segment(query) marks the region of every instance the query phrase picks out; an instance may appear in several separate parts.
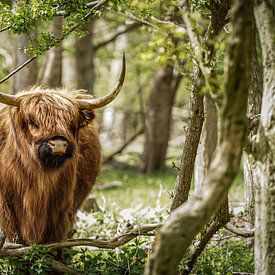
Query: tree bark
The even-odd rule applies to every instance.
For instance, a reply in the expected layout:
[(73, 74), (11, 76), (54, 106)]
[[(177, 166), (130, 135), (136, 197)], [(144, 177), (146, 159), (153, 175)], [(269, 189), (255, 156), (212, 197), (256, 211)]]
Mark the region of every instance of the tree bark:
[[(180, 164), (180, 170), (178, 175), (176, 181), (171, 208), (171, 212), (178, 207), (188, 199), (192, 178), (197, 150), (199, 144), (204, 118), (204, 112), (202, 90), (204, 83), (202, 74), (199, 68), (197, 66), (195, 73), (194, 85), (190, 95), (189, 103), (190, 115), (187, 131)], [(211, 11), (211, 19), (208, 30), (205, 36), (203, 46), (207, 49), (208, 57), (207, 63), (209, 65), (215, 53), (214, 45), (213, 42), (223, 28), (228, 11), (230, 7), (230, 1), (224, 0), (225, 1), (215, 2), (211, 1), (212, 8)]]
[(215, 103), (210, 94), (206, 94), (204, 98), (204, 107), (205, 119), (202, 130), (201, 139), (199, 143), (195, 164), (194, 179), (195, 191), (198, 191), (201, 187), (204, 180), (208, 173), (212, 159), (213, 158), (218, 141), (218, 112), (217, 107)]
[[(58, 87), (62, 86), (62, 45), (58, 46), (55, 46), (49, 50), (49, 51), (45, 66), (41, 83), (46, 86), (49, 87)], [(63, 26), (63, 17), (59, 16), (55, 16), (53, 20), (52, 31), (55, 38), (60, 39), (62, 34)]]
[(263, 0), (255, 1), (255, 15), (258, 31), (260, 38), (263, 57), (263, 94), (260, 121), (257, 139), (258, 143), (255, 149), (257, 157), (256, 164), (257, 190), (256, 194), (255, 225), (255, 274), (275, 274), (275, 229), (274, 225), (275, 221), (275, 41), (274, 37), (275, 21), (275, 5), (274, 1)]
[(251, 42), (253, 2), (252, 0), (235, 1), (232, 19), (232, 30), (229, 45), (225, 70), (225, 90), (224, 99), (221, 117), (221, 140), (214, 159), (202, 190), (199, 195), (194, 196), (184, 204), (177, 208), (170, 216), (160, 230), (155, 242), (154, 251), (147, 266), (145, 274), (172, 275), (176, 274), (179, 263), (194, 238), (225, 199), (229, 188), (238, 172), (239, 168), (242, 151), (246, 136), (246, 111), (248, 90), (250, 82), (251, 52)]
[(262, 92), (262, 81), (260, 73), (260, 67), (258, 62), (258, 58), (256, 48), (256, 26), (254, 21), (253, 27), (253, 31), (252, 66), (252, 80), (251, 85), (248, 96), (248, 101), (247, 116), (249, 123), (249, 128), (247, 142), (247, 146), (244, 148), (243, 157), (244, 188), (245, 208), (246, 213), (248, 213), (248, 217), (251, 224), (254, 225), (255, 217), (255, 198), (256, 180), (257, 182), (255, 171), (256, 161), (256, 157), (255, 153), (251, 148), (256, 146), (256, 138), (257, 132), (259, 125), (259, 115), (261, 110)]
[(76, 89), (83, 89), (87, 90), (88, 94), (93, 94), (93, 90), (95, 78), (94, 56), (95, 52), (93, 48), (93, 36), (94, 22), (92, 22), (84, 29), (88, 31), (88, 34), (83, 37), (75, 39), (74, 47), (75, 53), (75, 61)]
[(174, 65), (168, 65), (162, 68), (157, 71), (154, 78), (153, 85), (147, 107), (147, 115), (145, 121), (145, 140), (143, 152), (141, 160), (141, 171), (148, 173), (164, 168), (166, 154), (169, 138), (171, 115), (173, 105), (177, 89), (179, 85), (181, 77), (179, 74), (175, 73)]

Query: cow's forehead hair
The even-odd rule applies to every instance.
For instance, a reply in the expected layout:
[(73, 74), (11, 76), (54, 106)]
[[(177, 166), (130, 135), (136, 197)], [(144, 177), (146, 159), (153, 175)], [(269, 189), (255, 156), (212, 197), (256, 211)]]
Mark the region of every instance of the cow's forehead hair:
[(51, 117), (62, 117), (67, 120), (73, 120), (78, 118), (78, 107), (76, 103), (70, 97), (67, 90), (61, 90), (43, 89), (36, 87), (18, 94), (23, 97), (22, 98), (21, 104), (23, 111), (25, 115), (33, 115), (39, 117), (43, 120), (45, 119), (44, 116), (47, 116), (49, 120)]

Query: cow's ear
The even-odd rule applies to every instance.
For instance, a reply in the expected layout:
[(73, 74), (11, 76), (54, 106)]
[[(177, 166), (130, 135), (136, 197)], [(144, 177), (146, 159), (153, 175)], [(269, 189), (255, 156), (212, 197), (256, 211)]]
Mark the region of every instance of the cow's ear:
[(95, 115), (93, 111), (84, 110), (82, 111), (81, 109), (80, 114), (79, 127), (83, 127), (92, 122), (95, 117)]

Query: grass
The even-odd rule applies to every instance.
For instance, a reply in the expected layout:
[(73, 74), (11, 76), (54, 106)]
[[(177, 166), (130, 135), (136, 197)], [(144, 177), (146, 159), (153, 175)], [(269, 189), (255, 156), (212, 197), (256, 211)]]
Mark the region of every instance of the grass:
[(177, 173), (171, 169), (165, 172), (159, 172), (152, 175), (146, 175), (134, 170), (121, 170), (108, 167), (104, 167), (98, 180), (98, 184), (102, 185), (117, 181), (121, 182), (122, 186), (105, 190), (97, 190), (94, 192), (100, 205), (105, 204), (110, 207), (114, 203), (122, 208), (134, 208), (140, 205), (140, 206), (156, 208), (169, 208), (171, 201), (171, 193), (173, 190)]
[[(151, 175), (145, 175), (136, 170), (128, 170), (116, 169), (105, 165), (102, 170), (98, 182), (98, 186), (114, 182), (120, 182), (122, 186), (104, 190), (96, 189), (92, 192), (97, 198), (99, 205), (109, 208), (115, 205), (122, 209), (127, 208), (145, 207), (169, 209), (171, 202), (171, 195), (173, 191), (177, 174), (177, 169), (168, 169), (164, 172), (158, 172)], [(243, 188), (242, 184), (243, 180), (241, 171), (236, 178), (229, 193), (229, 201), (235, 203), (239, 203), (243, 201)]]

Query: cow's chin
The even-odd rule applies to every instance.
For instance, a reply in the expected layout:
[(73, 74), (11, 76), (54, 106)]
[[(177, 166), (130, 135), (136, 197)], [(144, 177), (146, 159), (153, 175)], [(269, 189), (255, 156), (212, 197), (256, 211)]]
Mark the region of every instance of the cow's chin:
[(55, 169), (59, 168), (63, 166), (67, 160), (73, 157), (74, 150), (72, 145), (69, 145), (67, 148), (65, 153), (59, 154), (53, 154), (51, 149), (47, 144), (47, 142), (42, 142), (38, 148), (38, 152), (39, 158), (43, 166), (44, 167), (48, 169)]

